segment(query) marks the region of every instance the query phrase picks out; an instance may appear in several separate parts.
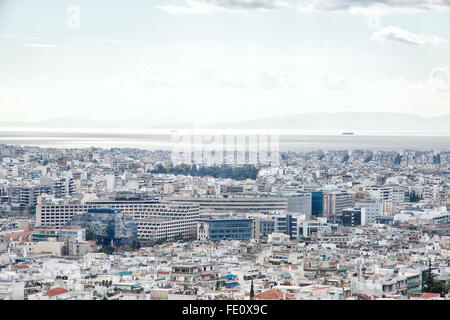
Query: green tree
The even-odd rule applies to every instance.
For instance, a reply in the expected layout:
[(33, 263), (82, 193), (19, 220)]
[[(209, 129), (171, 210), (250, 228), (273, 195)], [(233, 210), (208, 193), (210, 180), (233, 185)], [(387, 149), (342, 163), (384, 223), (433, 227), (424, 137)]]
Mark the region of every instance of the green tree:
[(170, 162), (165, 169), (162, 165), (158, 165), (155, 169), (151, 170), (152, 173), (168, 173), (185, 175), (198, 176), (211, 176), (215, 178), (230, 178), (235, 180), (256, 179), (259, 170), (255, 166), (248, 164), (246, 164), (241, 167), (230, 167), (225, 165), (219, 166), (202, 166), (198, 167), (197, 165), (180, 164), (175, 166), (174, 167)]
[(446, 286), (445, 281), (439, 280), (434, 280), (431, 288), (431, 292), (435, 293), (439, 293), (443, 298), (448, 292), (448, 286)]
[(94, 233), (90, 228), (86, 228), (86, 240), (96, 240), (95, 234)]
[(155, 242), (155, 244), (160, 245), (166, 242), (167, 240), (167, 238), (159, 238), (161, 239), (157, 239)]
[(429, 259), (429, 265), (428, 269), (423, 271), (422, 276), (423, 289), (421, 290), (424, 292), (431, 292), (432, 286), (433, 286), (434, 276), (432, 272), (431, 265), (431, 259)]
[(253, 300), (254, 298), (254, 290), (253, 279), (251, 282), (250, 295), (250, 299)]
[(141, 245), (139, 241), (138, 240), (134, 240), (131, 245), (131, 247), (133, 250), (137, 250), (141, 248)]
[(113, 253), (114, 253), (115, 249), (111, 246), (109, 245), (105, 245), (107, 246), (103, 246), (99, 251), (105, 253), (109, 255)]
[(429, 265), (428, 269), (424, 271), (422, 276), (423, 278), (423, 287), (422, 291), (424, 292), (433, 293), (439, 293), (442, 297), (446, 294), (447, 294), (450, 288), (449, 289), (450, 285), (446, 285), (445, 281), (440, 280), (436, 280), (434, 279), (434, 275), (432, 272), (431, 263), (431, 259), (429, 259)]
[(184, 236), (181, 234), (177, 234), (179, 235), (174, 236), (174, 240), (177, 241), (184, 241)]

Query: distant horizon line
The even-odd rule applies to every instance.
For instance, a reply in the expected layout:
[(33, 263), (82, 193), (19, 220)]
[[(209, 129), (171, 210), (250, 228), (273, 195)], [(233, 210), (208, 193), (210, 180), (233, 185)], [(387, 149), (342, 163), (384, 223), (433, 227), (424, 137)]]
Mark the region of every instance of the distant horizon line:
[[(269, 134), (273, 135), (288, 136), (346, 136), (350, 138), (354, 137), (375, 136), (386, 136), (409, 137), (414, 136), (445, 137), (450, 136), (450, 131), (410, 131), (400, 130), (396, 131), (388, 130), (311, 130), (305, 129), (301, 130), (283, 129), (235, 129), (231, 128), (227, 129), (195, 128), (138, 128), (120, 127), (122, 128), (104, 127), (105, 128), (71, 127), (2, 127), (0, 124), (0, 131), (6, 132), (25, 133), (43, 133), (54, 134), (58, 133), (73, 134), (110, 134), (122, 136), (129, 134), (140, 136), (141, 135), (222, 135), (235, 135), (239, 134), (254, 135)], [(5, 138), (0, 138), (0, 145), (2, 140)]]
[[(220, 123), (228, 122), (231, 123), (237, 123), (242, 122), (263, 120), (271, 118), (279, 118), (297, 115), (322, 115), (345, 114), (386, 114), (397, 115), (412, 116), (427, 119), (446, 117), (450, 116), (450, 113), (446, 113), (438, 115), (427, 116), (414, 113), (379, 111), (339, 111), (335, 112), (298, 112), (279, 115), (268, 115), (260, 117), (248, 119), (240, 119), (209, 121), (193, 121), (187, 120), (182, 124), (191, 124), (196, 125)], [(151, 120), (151, 118), (155, 116), (161, 118), (170, 117), (170, 115), (154, 114), (156, 115), (150, 115), (144, 118), (136, 117), (120, 117), (99, 121), (90, 117), (65, 116), (48, 118), (39, 120), (12, 120), (0, 121), (0, 126), (7, 125), (26, 124), (26, 125), (57, 121), (83, 120), (97, 123), (98, 124), (107, 124), (108, 122), (121, 121), (136, 121), (134, 120), (144, 121)], [(180, 125), (179, 121), (175, 120), (171, 125)]]

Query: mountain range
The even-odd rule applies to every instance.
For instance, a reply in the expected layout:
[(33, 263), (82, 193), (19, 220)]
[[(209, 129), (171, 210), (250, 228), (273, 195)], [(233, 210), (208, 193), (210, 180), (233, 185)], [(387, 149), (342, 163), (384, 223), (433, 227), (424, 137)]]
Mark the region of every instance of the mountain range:
[(35, 122), (0, 122), (0, 127), (27, 127), (50, 128), (89, 128), (93, 129), (102, 128), (157, 129), (191, 129), (198, 128), (204, 129), (263, 130), (286, 130), (309, 131), (350, 131), (354, 132), (363, 131), (396, 132), (435, 132), (450, 133), (450, 114), (432, 117), (424, 117), (417, 115), (398, 113), (376, 112), (339, 112), (335, 113), (302, 113), (283, 116), (268, 117), (252, 120), (194, 124), (190, 122), (180, 123), (171, 123), (168, 118), (155, 124), (151, 119), (120, 119), (108, 121), (99, 121), (82, 118), (61, 118)]

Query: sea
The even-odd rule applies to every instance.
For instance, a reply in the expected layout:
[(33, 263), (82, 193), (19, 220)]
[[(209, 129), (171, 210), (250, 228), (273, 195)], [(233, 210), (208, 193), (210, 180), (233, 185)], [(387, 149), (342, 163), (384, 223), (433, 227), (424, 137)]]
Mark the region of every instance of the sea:
[(450, 133), (390, 132), (354, 132), (350, 134), (343, 134), (343, 132), (321, 131), (251, 130), (206, 130), (198, 129), (194, 130), (146, 129), (122, 129), (54, 128), (2, 127), (0, 131), (0, 144), (8, 145), (37, 146), (43, 148), (72, 148), (77, 149), (94, 147), (107, 149), (114, 148), (135, 148), (153, 150), (173, 150), (175, 144), (185, 141), (193, 141), (199, 137), (205, 141), (210, 137), (234, 137), (248, 143), (257, 135), (259, 140), (277, 141), (277, 146), (281, 152), (304, 152), (320, 150), (326, 151), (335, 150), (344, 150), (401, 151), (409, 150), (418, 151), (433, 151), (437, 152), (450, 151)]

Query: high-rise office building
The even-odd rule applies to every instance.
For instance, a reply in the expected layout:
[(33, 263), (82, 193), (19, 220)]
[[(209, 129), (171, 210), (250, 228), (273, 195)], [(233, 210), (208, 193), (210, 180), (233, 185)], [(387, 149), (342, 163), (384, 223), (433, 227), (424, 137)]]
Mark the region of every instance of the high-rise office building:
[(311, 214), (317, 217), (321, 217), (323, 213), (323, 191), (312, 191), (311, 194)]
[(287, 192), (283, 191), (278, 194), (281, 197), (287, 198), (287, 204), (288, 206), (287, 211), (293, 213), (300, 213), (305, 214), (307, 220), (311, 217), (312, 199), (311, 193), (307, 192), (300, 191), (294, 192)]
[(353, 207), (353, 198), (348, 192), (344, 191), (334, 191), (330, 192), (323, 192), (323, 216), (337, 215), (341, 215), (343, 209), (350, 207)]

